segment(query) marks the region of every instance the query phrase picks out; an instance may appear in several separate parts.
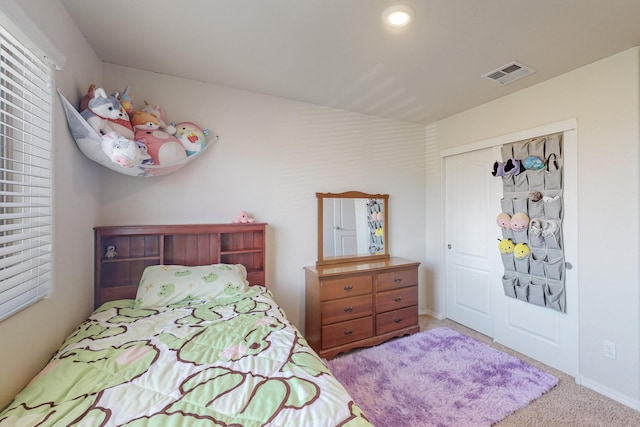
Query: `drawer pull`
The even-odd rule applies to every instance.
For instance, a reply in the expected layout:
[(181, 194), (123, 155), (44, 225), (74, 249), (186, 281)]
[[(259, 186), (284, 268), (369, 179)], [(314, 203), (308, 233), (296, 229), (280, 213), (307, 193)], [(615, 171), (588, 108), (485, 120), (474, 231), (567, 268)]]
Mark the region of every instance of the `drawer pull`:
[(393, 320), (395, 323), (401, 323), (403, 319), (401, 318), (397, 318)]
[(344, 335), (349, 336), (353, 334), (353, 331), (351, 330), (346, 330), (345, 332), (344, 330)]
[(397, 297), (393, 300), (398, 303), (402, 301), (402, 297)]
[(348, 285), (344, 287), (344, 290), (348, 292), (352, 290), (353, 290), (353, 286), (352, 285)]
[(349, 307), (345, 307), (344, 310), (346, 312), (351, 312), (353, 311), (353, 307), (351, 306), (347, 306)]
[(398, 277), (394, 279), (395, 284), (396, 283), (398, 283), (402, 282), (403, 278), (402, 280), (402, 277)]

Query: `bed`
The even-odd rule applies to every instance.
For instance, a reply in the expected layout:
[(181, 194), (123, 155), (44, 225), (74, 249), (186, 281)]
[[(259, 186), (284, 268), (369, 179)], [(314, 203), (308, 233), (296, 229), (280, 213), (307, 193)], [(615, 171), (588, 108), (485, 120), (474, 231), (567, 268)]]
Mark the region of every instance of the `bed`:
[(203, 225), (108, 227), (96, 227), (96, 309), (64, 342), (46, 366), (0, 414), (0, 426), (201, 426), (371, 426), (349, 395), (288, 319), (265, 284), (265, 224), (227, 225)]

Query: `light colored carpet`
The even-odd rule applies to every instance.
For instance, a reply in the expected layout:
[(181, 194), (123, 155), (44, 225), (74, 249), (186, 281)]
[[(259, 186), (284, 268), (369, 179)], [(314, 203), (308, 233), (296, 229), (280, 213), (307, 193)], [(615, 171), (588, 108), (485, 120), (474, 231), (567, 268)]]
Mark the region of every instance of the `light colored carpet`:
[(426, 330), (444, 326), (448, 327), (514, 356), (558, 378), (559, 382), (557, 386), (527, 406), (494, 425), (498, 427), (628, 427), (640, 427), (640, 412), (630, 408), (581, 385), (576, 384), (574, 378), (539, 362), (494, 342), (488, 337), (447, 319), (441, 320), (422, 315), (420, 319), (421, 330)]

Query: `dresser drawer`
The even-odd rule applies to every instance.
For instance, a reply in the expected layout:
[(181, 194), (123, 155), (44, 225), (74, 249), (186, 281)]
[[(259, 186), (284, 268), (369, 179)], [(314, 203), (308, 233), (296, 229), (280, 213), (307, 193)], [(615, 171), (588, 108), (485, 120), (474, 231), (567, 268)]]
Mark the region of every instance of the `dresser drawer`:
[(376, 316), (376, 334), (382, 334), (418, 324), (418, 314), (417, 305), (380, 314)]
[(376, 290), (381, 291), (416, 285), (418, 284), (418, 273), (417, 268), (413, 268), (409, 269), (406, 269), (390, 271), (391, 272), (380, 273), (376, 275)]
[(321, 280), (321, 300), (324, 301), (361, 295), (372, 293), (372, 276), (368, 274), (366, 275), (358, 275), (341, 278), (325, 279)]
[(371, 315), (372, 313), (372, 298), (370, 294), (324, 302), (323, 302), (321, 307), (322, 323), (324, 325)]
[(376, 293), (375, 302), (376, 300), (376, 312), (379, 313), (402, 308), (417, 304), (418, 294), (417, 286), (412, 286), (410, 287), (402, 288)]
[(328, 326), (322, 326), (322, 348), (325, 349), (360, 340), (373, 336), (373, 317), (369, 316), (368, 317), (347, 321)]

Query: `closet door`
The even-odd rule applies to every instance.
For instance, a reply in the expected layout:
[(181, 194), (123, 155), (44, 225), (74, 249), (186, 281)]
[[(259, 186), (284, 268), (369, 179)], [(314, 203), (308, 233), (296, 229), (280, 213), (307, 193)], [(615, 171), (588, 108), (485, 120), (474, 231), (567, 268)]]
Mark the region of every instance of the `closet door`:
[(499, 280), (497, 250), (498, 245), (495, 222), (496, 202), (500, 200), (501, 187), (490, 173), (490, 167), (495, 157), (494, 148), (488, 148), (445, 158), (445, 219), (446, 225), (445, 248), (447, 317), (455, 321), (487, 335), (493, 337), (495, 316), (492, 289)]
[[(507, 137), (501, 143), (494, 146), (444, 157), (444, 199), (445, 246), (444, 250), (446, 307), (448, 318), (487, 335), (502, 344), (573, 376), (578, 374), (578, 338), (577, 233), (577, 172), (577, 140), (575, 128), (564, 131), (564, 208), (563, 232), (565, 260), (573, 265), (566, 270), (566, 312), (561, 312), (506, 296), (503, 275), (505, 270), (498, 246), (501, 233), (495, 219), (501, 211), (502, 181), (490, 174), (494, 160), (501, 159), (501, 145), (518, 140)], [(557, 131), (553, 129), (535, 129), (530, 137)]]

